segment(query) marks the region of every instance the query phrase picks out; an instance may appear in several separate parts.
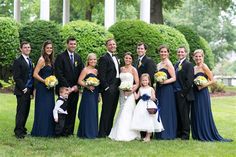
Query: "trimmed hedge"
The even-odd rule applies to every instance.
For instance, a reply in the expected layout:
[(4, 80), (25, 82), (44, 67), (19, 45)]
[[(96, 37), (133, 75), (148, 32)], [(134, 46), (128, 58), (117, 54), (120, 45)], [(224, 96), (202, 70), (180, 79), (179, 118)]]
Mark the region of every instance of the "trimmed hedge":
[(123, 58), (124, 53), (128, 51), (133, 53), (136, 58), (137, 56), (136, 47), (137, 43), (142, 42), (143, 42), (148, 45), (147, 55), (152, 58), (157, 62), (158, 62), (158, 57), (160, 56), (156, 53), (156, 49), (159, 47), (163, 40), (162, 36), (158, 33), (154, 27), (142, 21), (138, 20), (124, 20), (117, 22), (109, 28), (109, 30), (114, 36), (117, 43), (117, 51), (120, 58)]
[(0, 65), (6, 67), (4, 66), (9, 66), (15, 58), (19, 49), (19, 38), (18, 25), (16, 21), (10, 18), (2, 17), (0, 17), (0, 61)]
[(41, 51), (42, 47), (44, 41), (49, 40), (50, 40), (53, 42), (54, 50), (54, 54), (58, 54), (57, 53), (62, 51), (62, 47), (63, 47), (62, 43), (62, 39), (60, 35), (60, 29), (61, 29), (60, 25), (57, 24), (51, 21), (36, 20), (36, 21), (31, 22), (21, 27), (20, 32), (20, 41), (26, 41), (30, 42), (32, 50), (30, 56), (35, 64), (41, 55)]
[[(209, 46), (206, 40), (200, 37), (197, 32), (194, 31), (190, 26), (180, 25), (175, 27), (184, 35), (187, 40), (189, 44), (190, 50), (190, 57), (196, 49), (203, 49), (205, 54), (205, 63), (212, 69), (214, 64), (214, 60), (211, 48)], [(192, 58), (192, 56), (191, 59), (192, 62), (194, 62)], [(211, 58), (208, 58), (209, 57)]]
[(61, 33), (62, 36), (64, 40), (64, 43), (66, 43), (66, 39), (71, 36), (75, 37), (77, 41), (77, 51), (80, 55), (82, 57), (83, 61), (86, 61), (87, 55), (92, 52), (96, 53), (98, 58), (105, 52), (106, 52), (105, 41), (110, 38), (113, 38), (113, 36), (110, 32), (106, 31), (104, 27), (90, 22), (78, 20), (79, 21), (75, 21), (68, 23), (62, 28)]
[(213, 55), (212, 50), (208, 43), (204, 38), (200, 36), (200, 43), (201, 47), (204, 51), (205, 57), (204, 56), (204, 61), (209, 67), (211, 70), (214, 66), (214, 53)]
[(160, 36), (162, 37), (163, 41), (159, 41), (161, 42), (169, 47), (170, 51), (170, 58), (174, 64), (178, 59), (177, 58), (176, 52), (177, 54), (177, 49), (181, 46), (185, 46), (185, 47), (189, 52), (189, 45), (185, 37), (181, 32), (176, 29), (166, 25), (157, 25), (153, 24), (152, 26), (156, 28), (157, 32), (159, 32)]
[(19, 24), (14, 20), (10, 18), (2, 17), (0, 17), (0, 73), (1, 71), (0, 79), (2, 79), (7, 80), (10, 75), (10, 68), (14, 59), (15, 59), (19, 51), (19, 34), (18, 30)]

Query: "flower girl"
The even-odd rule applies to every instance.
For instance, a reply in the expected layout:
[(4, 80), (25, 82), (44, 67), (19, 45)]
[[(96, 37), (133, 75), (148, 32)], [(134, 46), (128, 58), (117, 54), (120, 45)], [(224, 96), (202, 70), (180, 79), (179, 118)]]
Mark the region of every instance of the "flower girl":
[(144, 142), (149, 142), (150, 140), (150, 138), (153, 132), (160, 132), (164, 130), (160, 117), (158, 119), (158, 112), (149, 112), (148, 109), (157, 109), (156, 103), (152, 102), (156, 100), (154, 88), (150, 87), (150, 77), (147, 73), (143, 73), (145, 74), (142, 74), (140, 79), (141, 81), (141, 88), (140, 86), (138, 93), (134, 95), (136, 99), (140, 98), (140, 99), (135, 108), (133, 117), (131, 127), (133, 130), (144, 131), (146, 132), (146, 135), (144, 139), (143, 138)]

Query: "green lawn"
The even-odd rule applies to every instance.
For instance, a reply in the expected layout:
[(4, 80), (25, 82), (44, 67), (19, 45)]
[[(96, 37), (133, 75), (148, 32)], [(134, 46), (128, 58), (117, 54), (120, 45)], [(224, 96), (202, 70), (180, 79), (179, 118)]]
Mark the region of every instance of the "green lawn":
[[(235, 157), (236, 155), (236, 97), (227, 97), (213, 98), (212, 101), (213, 102), (212, 107), (217, 128), (222, 136), (227, 138), (231, 138), (235, 141), (230, 143), (214, 142), (201, 142), (192, 140), (186, 141), (177, 140), (169, 141), (161, 141), (153, 140), (149, 143), (144, 143), (139, 141), (125, 142), (116, 142), (109, 139), (105, 139), (85, 140), (75, 137), (55, 139), (26, 137), (24, 140), (17, 140), (13, 135), (15, 113), (16, 107), (16, 100), (14, 96), (10, 94), (4, 94), (0, 93), (0, 157), (29, 156), (47, 156), (64, 157), (75, 156), (73, 157), (82, 156), (107, 156), (111, 157), (116, 156), (143, 156), (152, 157), (160, 156), (158, 157), (176, 156), (207, 157), (211, 156), (214, 157)], [(30, 114), (27, 124), (28, 130), (31, 130), (32, 126), (34, 110), (34, 105), (32, 102)], [(75, 132), (77, 131), (78, 125), (78, 119), (77, 119)]]

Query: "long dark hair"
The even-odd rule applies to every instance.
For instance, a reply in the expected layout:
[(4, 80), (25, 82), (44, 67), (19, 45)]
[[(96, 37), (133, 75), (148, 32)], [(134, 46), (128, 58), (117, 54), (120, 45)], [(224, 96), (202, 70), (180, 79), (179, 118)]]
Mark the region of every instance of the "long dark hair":
[[(43, 57), (45, 61), (45, 65), (49, 65), (53, 66), (54, 54), (54, 48), (52, 42), (53, 41), (47, 40), (43, 43), (42, 50), (42, 57)], [(51, 55), (48, 55), (45, 50), (46, 46), (48, 45), (51, 44), (52, 46), (52, 50), (53, 48)]]

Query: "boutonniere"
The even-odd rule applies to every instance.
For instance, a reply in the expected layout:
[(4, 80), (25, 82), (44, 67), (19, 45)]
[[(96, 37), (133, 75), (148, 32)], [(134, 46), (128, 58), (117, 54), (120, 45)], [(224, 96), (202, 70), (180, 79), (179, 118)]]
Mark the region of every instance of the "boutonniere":
[(178, 71), (182, 70), (182, 65), (180, 63), (178, 66)]
[(32, 66), (34, 69), (35, 65), (32, 61)]
[(78, 61), (75, 61), (75, 67), (79, 66), (78, 65)]

